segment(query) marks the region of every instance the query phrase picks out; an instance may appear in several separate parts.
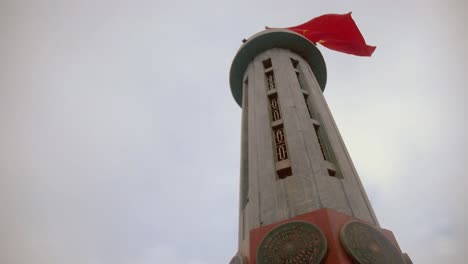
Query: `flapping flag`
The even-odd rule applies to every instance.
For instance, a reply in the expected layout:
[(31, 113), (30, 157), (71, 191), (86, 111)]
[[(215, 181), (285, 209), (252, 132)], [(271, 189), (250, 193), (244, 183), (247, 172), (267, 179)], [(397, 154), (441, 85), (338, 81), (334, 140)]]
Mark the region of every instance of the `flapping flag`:
[(286, 28), (302, 35), (306, 38), (315, 43), (318, 43), (330, 49), (342, 52), (359, 56), (371, 56), (376, 47), (367, 45), (361, 33), (351, 16), (351, 12), (346, 14), (328, 14), (317, 17), (303, 24), (297, 26)]

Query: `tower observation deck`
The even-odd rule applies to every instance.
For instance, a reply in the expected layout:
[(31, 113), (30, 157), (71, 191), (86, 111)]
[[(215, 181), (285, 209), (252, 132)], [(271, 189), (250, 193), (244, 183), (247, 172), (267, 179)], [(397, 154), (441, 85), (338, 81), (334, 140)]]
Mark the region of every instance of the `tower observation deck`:
[[(231, 92), (238, 105), (242, 107), (240, 192), (238, 252), (230, 263), (298, 263), (411, 263), (406, 254), (402, 254), (392, 233), (380, 227), (371, 205), (323, 95), (327, 77), (325, 61), (315, 45), (300, 35), (288, 30), (269, 29), (252, 36), (240, 47), (231, 66), (230, 77)], [(362, 243), (363, 250), (357, 250)]]

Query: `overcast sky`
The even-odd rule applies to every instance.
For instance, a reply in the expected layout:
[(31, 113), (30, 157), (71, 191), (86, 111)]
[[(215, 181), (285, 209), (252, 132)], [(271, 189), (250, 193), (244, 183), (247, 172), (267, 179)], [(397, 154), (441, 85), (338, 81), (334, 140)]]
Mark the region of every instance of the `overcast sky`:
[(382, 226), (393, 231), (404, 251), (409, 253), (416, 264), (466, 263), (468, 238), (468, 204), (467, 53), (468, 39), (467, 4), (466, 0), (320, 1), (224, 1), (216, 0), (180, 1), (136, 0), (118, 1), (104, 0), (48, 1), (0, 0), (0, 264), (208, 264), (227, 263), (236, 252), (241, 110), (231, 96), (228, 80), (230, 64), (243, 39), (269, 26), (282, 27), (297, 25), (322, 14), (351, 12), (368, 43), (378, 47), (371, 58), (356, 57), (320, 48), (327, 64), (328, 80), (325, 95)]

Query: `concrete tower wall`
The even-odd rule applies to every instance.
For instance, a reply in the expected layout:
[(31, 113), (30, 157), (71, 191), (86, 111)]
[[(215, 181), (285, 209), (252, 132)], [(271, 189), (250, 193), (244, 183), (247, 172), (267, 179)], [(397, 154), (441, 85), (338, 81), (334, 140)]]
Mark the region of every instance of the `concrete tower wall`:
[[(239, 222), (239, 248), (243, 255), (248, 255), (249, 230), (323, 208), (330, 208), (375, 225), (378, 223), (367, 197), (315, 77), (308, 63), (298, 55), (288, 50), (274, 48), (266, 51), (255, 57), (248, 66), (243, 77), (241, 167), (240, 207)], [(285, 139), (285, 148), (287, 152), (287, 159), (279, 161), (276, 135), (279, 124)], [(273, 96), (279, 105), (281, 120), (274, 120), (272, 102)], [(267, 73), (273, 71), (275, 89), (268, 89)], [(265, 62), (271, 60), (271, 67)]]

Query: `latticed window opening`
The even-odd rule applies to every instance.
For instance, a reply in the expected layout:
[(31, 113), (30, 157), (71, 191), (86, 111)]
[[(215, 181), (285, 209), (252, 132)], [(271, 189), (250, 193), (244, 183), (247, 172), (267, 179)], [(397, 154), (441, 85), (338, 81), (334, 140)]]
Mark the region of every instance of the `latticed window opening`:
[(268, 96), (270, 111), (271, 123), (273, 139), (273, 143), (275, 151), (276, 163), (276, 171), (279, 179), (283, 179), (287, 177), (292, 175), (291, 163), (289, 157), (284, 128), (282, 120), (282, 116), (280, 108), (280, 104), (278, 96), (276, 89), (276, 85), (275, 76), (272, 67), (271, 59), (263, 60), (263, 65), (265, 69), (266, 88)]

